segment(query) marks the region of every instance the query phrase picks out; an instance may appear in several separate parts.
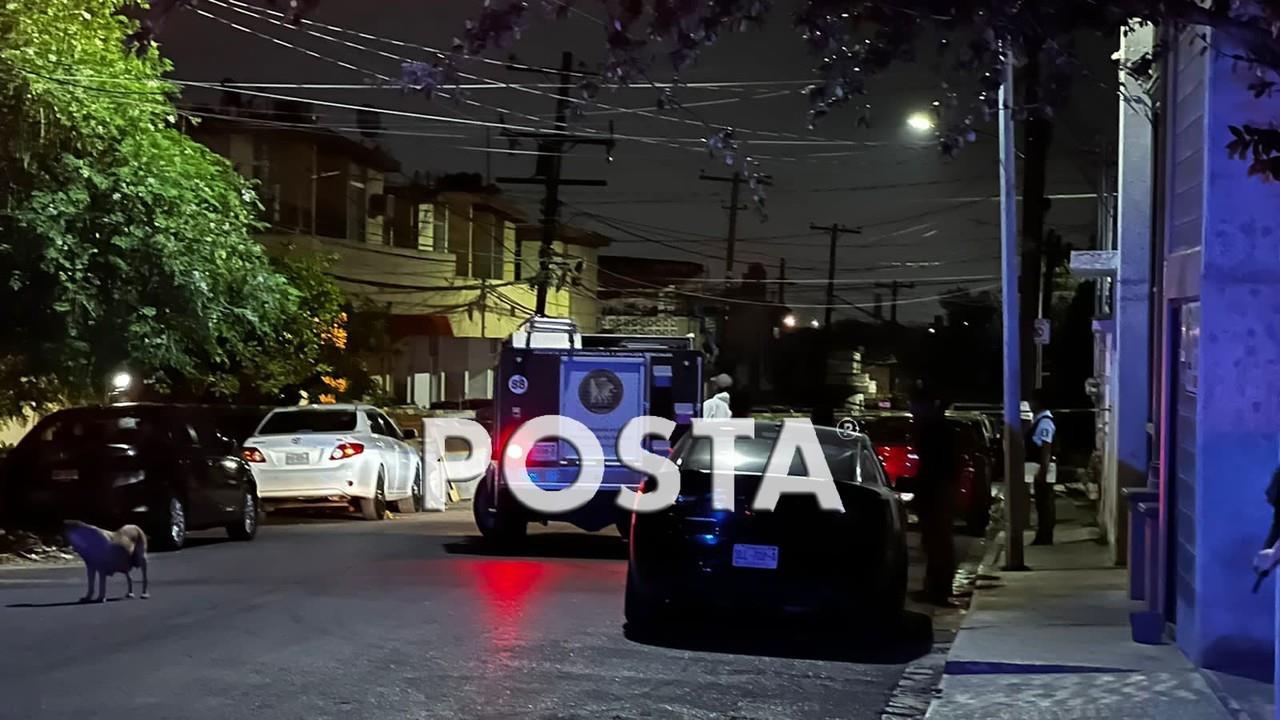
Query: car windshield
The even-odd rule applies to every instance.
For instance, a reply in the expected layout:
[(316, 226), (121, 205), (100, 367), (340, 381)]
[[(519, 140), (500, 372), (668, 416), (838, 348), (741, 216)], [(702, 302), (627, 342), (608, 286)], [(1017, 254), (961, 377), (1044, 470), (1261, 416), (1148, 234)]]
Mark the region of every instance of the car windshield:
[(863, 427), (863, 430), (875, 445), (892, 445), (908, 443), (912, 438), (913, 420), (909, 417), (884, 417), (868, 420)]
[(350, 432), (356, 430), (357, 416), (353, 410), (303, 409), (272, 412), (258, 430), (257, 435), (269, 435), (311, 433), (331, 433)]
[(58, 446), (124, 444), (137, 445), (164, 437), (163, 425), (137, 412), (113, 413), (91, 413), (76, 412), (54, 415), (43, 422), (28, 435), (28, 444)]
[[(735, 472), (739, 474), (763, 474), (770, 455), (778, 438), (780, 427), (776, 425), (757, 425), (755, 438), (739, 438), (734, 441)], [(851, 480), (856, 477), (855, 469), (858, 447), (857, 440), (843, 440), (832, 430), (819, 428), (818, 435), (825, 458), (834, 478), (841, 480)], [(712, 472), (711, 439), (688, 436), (682, 452), (678, 453), (682, 469), (697, 472)], [(804, 476), (809, 475), (801, 455), (797, 450), (793, 455), (788, 475)]]

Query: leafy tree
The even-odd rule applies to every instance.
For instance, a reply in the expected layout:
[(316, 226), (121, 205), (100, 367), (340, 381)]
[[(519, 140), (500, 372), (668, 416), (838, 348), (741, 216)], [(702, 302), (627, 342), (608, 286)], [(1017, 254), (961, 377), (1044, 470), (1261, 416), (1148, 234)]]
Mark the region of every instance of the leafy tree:
[(179, 396), (230, 397), (255, 389), (268, 392), (312, 371), (321, 349), (323, 333), (337, 318), (336, 288), (285, 264), (278, 272), (252, 236), (259, 208), (252, 188), (225, 161), (173, 128), (173, 87), (161, 78), (169, 66), (153, 46), (137, 45), (126, 53), (121, 38), (139, 38), (139, 25), (121, 13), (123, 0), (47, 0), (37, 3), (6, 2), (0, 8), (0, 179), (7, 189), (0, 224), (0, 394), (0, 417), (57, 404), (99, 399), (107, 375), (126, 367), (155, 387)]
[[(1030, 81), (1052, 99), (1080, 67), (1074, 42), (1081, 32), (1114, 34), (1139, 22), (1210, 28), (1229, 41), (1230, 49), (1206, 47), (1206, 51), (1224, 52), (1260, 72), (1253, 89), (1259, 97), (1276, 89), (1280, 61), (1280, 0), (1213, 0), (1206, 7), (1196, 0), (1111, 0), (1107, 3), (1065, 0), (793, 0), (793, 24), (813, 52), (821, 80), (809, 90), (810, 116), (815, 120), (865, 94), (868, 81), (895, 64), (937, 56), (959, 75), (978, 80), (976, 94), (962, 98), (964, 83), (944, 84), (942, 148), (949, 153), (974, 140), (973, 126), (996, 108), (1000, 73), (1009, 55), (1037, 71)], [(604, 34), (606, 53), (604, 80), (617, 83), (648, 83), (652, 71), (685, 70), (724, 33), (747, 29), (781, 13), (774, 0), (600, 0), (609, 15)], [(527, 21), (531, 3), (525, 0), (486, 3), (476, 20), (468, 24), (455, 49), (472, 54), (510, 47)], [(1274, 129), (1241, 128), (1239, 152), (1255, 152), (1263, 159), (1280, 155), (1280, 137)], [(565, 18), (574, 11), (575, 0), (540, 0), (537, 4), (549, 15)], [(1149, 74), (1156, 58), (1148, 56), (1128, 69), (1137, 74)], [(1048, 116), (1053, 108), (1040, 101), (1023, 112)], [(1266, 170), (1280, 170), (1280, 160), (1268, 164)], [(724, 138), (712, 138), (713, 147), (723, 144)]]

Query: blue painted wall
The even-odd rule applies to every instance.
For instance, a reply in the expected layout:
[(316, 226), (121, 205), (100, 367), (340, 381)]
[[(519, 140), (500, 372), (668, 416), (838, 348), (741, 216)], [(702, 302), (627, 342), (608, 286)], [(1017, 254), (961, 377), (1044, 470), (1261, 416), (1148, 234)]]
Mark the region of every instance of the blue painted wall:
[(1195, 606), (1191, 609), (1193, 628), (1183, 646), (1197, 664), (1270, 681), (1275, 641), (1275, 604), (1270, 592), (1252, 594), (1251, 558), (1264, 541), (1272, 511), (1265, 501), (1265, 489), (1280, 457), (1280, 185), (1248, 177), (1246, 163), (1229, 158), (1224, 149), (1231, 139), (1229, 124), (1265, 124), (1280, 113), (1280, 100), (1255, 100), (1245, 87), (1253, 76), (1210, 53), (1206, 86), (1208, 111), (1205, 126), (1205, 213), (1199, 289), (1200, 319), (1195, 456)]

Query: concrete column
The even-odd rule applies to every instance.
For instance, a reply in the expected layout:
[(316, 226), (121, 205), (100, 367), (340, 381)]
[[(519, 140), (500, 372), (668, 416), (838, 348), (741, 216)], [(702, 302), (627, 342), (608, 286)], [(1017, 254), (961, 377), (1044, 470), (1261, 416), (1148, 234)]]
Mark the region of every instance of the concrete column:
[[(1150, 368), (1151, 238), (1154, 196), (1153, 189), (1154, 130), (1149, 109), (1121, 98), (1119, 111), (1119, 157), (1117, 217), (1118, 272), (1115, 284), (1115, 359), (1110, 427), (1114, 445), (1114, 466), (1103, 476), (1114, 485), (1102, 488), (1110, 516), (1101, 525), (1117, 529), (1108, 537), (1114, 562), (1123, 562), (1127, 527), (1126, 508), (1119, 496), (1120, 488), (1146, 486), (1150, 458), (1147, 426), (1149, 421), (1151, 381)], [(1155, 29), (1144, 26), (1122, 36), (1120, 52), (1125, 62), (1137, 59), (1150, 50), (1155, 43)], [(1146, 97), (1144, 87), (1121, 71), (1121, 80), (1130, 96)]]
[[(1200, 291), (1200, 333), (1197, 356), (1198, 410), (1195, 449), (1197, 479), (1195, 505), (1195, 631), (1189, 651), (1193, 660), (1207, 667), (1269, 681), (1275, 642), (1274, 600), (1265, 593), (1251, 594), (1251, 559), (1264, 542), (1271, 515), (1264, 494), (1280, 453), (1280, 214), (1280, 186), (1248, 175), (1248, 163), (1229, 157), (1225, 150), (1232, 137), (1230, 125), (1265, 125), (1280, 114), (1280, 98), (1255, 99), (1247, 86), (1253, 75), (1235, 70), (1229, 57), (1211, 55), (1207, 87), (1207, 113), (1203, 146), (1205, 169), (1205, 212)], [(1235, 52), (1228, 38), (1215, 34), (1212, 45), (1226, 55)]]

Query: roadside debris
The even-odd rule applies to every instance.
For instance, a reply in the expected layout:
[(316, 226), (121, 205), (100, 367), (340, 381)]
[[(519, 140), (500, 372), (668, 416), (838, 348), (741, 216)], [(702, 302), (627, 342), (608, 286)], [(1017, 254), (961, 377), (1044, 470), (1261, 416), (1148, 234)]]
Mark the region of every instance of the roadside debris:
[(51, 532), (42, 534), (24, 530), (8, 530), (0, 529), (0, 565), (23, 563), (62, 563), (74, 560), (75, 556), (60, 534)]

